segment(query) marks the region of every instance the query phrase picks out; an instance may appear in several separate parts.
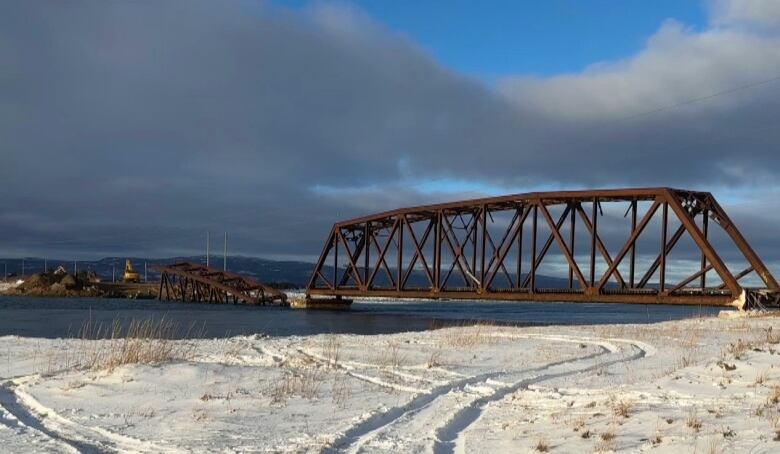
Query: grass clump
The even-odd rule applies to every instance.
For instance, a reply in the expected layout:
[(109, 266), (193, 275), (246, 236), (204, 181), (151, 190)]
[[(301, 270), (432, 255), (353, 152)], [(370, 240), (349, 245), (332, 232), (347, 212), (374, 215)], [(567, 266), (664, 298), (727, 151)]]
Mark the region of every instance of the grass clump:
[(550, 448), (549, 444), (543, 439), (539, 439), (535, 445), (534, 448), (537, 452), (549, 452)]
[(78, 354), (77, 366), (93, 370), (106, 370), (110, 372), (120, 366), (130, 364), (156, 364), (177, 360), (189, 360), (195, 355), (196, 344), (190, 340), (194, 325), (190, 326), (188, 330), (183, 330), (177, 322), (163, 317), (159, 319), (151, 318), (141, 320), (133, 319), (125, 325), (115, 319), (110, 325), (96, 324), (90, 319), (83, 323), (77, 338), (82, 341)]

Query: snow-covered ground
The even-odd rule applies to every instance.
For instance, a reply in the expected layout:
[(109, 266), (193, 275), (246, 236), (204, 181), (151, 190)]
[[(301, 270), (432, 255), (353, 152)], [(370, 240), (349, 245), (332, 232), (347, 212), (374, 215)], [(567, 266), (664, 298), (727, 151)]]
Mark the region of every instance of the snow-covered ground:
[(15, 281), (3, 282), (0, 282), (0, 294), (7, 291), (15, 288), (23, 283), (25, 281), (19, 280)]
[(707, 318), (642, 325), (519, 328), (491, 326), (456, 327), (424, 332), (369, 336), (339, 335), (276, 338), (258, 337), (182, 341), (172, 354), (180, 358), (159, 364), (129, 364), (102, 369), (100, 353), (112, 348), (110, 341), (56, 340), (0, 337), (0, 445), (5, 452), (244, 452), (248, 451), (329, 452), (549, 452), (780, 452), (780, 317), (726, 319)]

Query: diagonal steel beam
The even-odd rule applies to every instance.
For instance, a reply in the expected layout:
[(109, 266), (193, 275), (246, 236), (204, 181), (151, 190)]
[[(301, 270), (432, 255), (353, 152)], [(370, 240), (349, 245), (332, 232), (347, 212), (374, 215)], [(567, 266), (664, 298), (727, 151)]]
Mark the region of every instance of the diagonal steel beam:
[[(592, 222), (580, 205), (578, 205), (576, 209), (587, 229), (589, 234), (595, 239), (596, 246), (608, 266), (612, 264), (612, 259), (608, 251), (597, 232), (594, 234)], [(618, 283), (621, 287), (625, 287), (625, 282), (621, 274), (616, 267), (613, 274)]]
[(388, 266), (385, 260), (386, 253), (392, 243), (392, 239), (398, 227), (399, 220), (396, 218), (389, 233), (388, 238), (383, 248), (380, 250), (376, 238), (372, 233), (372, 238), (371, 238), (379, 253), (377, 263), (366, 284), (369, 289), (372, 285), (380, 266), (384, 265), (390, 279), (393, 287), (395, 287), (395, 283), (393, 279)]
[(611, 275), (620, 263), (647, 225), (661, 204), (660, 197), (654, 201), (654, 202), (631, 235), (627, 242), (623, 246), (613, 262), (608, 268), (606, 273), (602, 277), (595, 288), (595, 292), (599, 292), (601, 291)]
[(717, 216), (720, 220), (719, 224), (731, 238), (743, 254), (749, 263), (756, 271), (758, 275), (769, 289), (775, 291), (780, 291), (780, 286), (771, 273), (749, 244), (742, 235), (733, 222), (728, 216), (725, 211), (712, 196), (707, 196), (709, 203), (716, 212)]
[(425, 245), (435, 222), (433, 218), (431, 218), (425, 231), (422, 238), (422, 245), (418, 242), (416, 234), (414, 232), (413, 227), (409, 221), (407, 215), (403, 214), (404, 223), (409, 231), (412, 242), (415, 249), (415, 253), (408, 269), (402, 285), (404, 287), (411, 273), (418, 258), (419, 258), (423, 265), (427, 277), (431, 286), (434, 287), (434, 279), (421, 248)]
[[(637, 287), (640, 288), (644, 288), (658, 269), (661, 263), (661, 254), (658, 255), (641, 279)], [(673, 249), (686, 231), (685, 225), (680, 225), (668, 242), (665, 251), (666, 255), (670, 254)]]
[[(561, 236), (559, 229), (553, 222), (552, 218), (543, 201), (539, 201), (538, 205), (560, 248), (568, 262), (571, 269), (573, 269), (575, 274), (580, 282), (582, 288), (586, 288), (587, 286), (585, 279), (581, 271), (564, 240)], [(561, 219), (565, 220), (567, 212)]]
[[(537, 256), (534, 268), (538, 269), (552, 244), (555, 240), (552, 231), (551, 231), (544, 245)], [(570, 206), (567, 206), (564, 211), (555, 225), (560, 229), (565, 221), (567, 215), (570, 210)], [(521, 288), (527, 288), (530, 283), (531, 278), (531, 274), (528, 274), (523, 281)]]
[[(344, 274), (351, 272), (352, 276), (356, 283), (357, 287), (363, 287), (363, 283), (357, 266), (355, 262), (355, 258), (347, 242), (342, 233), (340, 227), (337, 231), (337, 236), (338, 238), (344, 246), (346, 250), (349, 263), (348, 269)], [(339, 285), (339, 288), (347, 283), (342, 281)]]
[[(509, 226), (510, 228), (499, 246), (499, 253), (496, 259), (499, 264), (503, 264), (507, 254), (511, 249), (513, 244), (519, 235), (523, 227), (525, 221), (531, 210), (531, 205), (527, 203), (524, 207), (520, 208), (522, 211), (522, 215), (520, 215), (520, 211), (516, 211), (513, 221)], [(489, 288), (498, 271), (498, 266), (496, 266), (490, 274), (488, 279), (484, 287)], [(510, 278), (510, 285), (514, 287), (513, 283)], [(518, 274), (517, 279), (519, 283), (520, 277)], [(510, 236), (510, 230), (514, 230), (514, 231)]]
[(742, 288), (713, 248), (707, 239), (703, 235), (694, 221), (682, 205), (676, 195), (669, 190), (665, 190), (665, 196), (670, 207), (676, 214), (678, 218), (685, 226), (687, 230), (697, 245), (704, 253), (707, 259), (724, 282), (731, 293), (732, 297), (736, 297), (740, 295)]
[[(446, 285), (452, 272), (457, 264), (465, 283), (473, 283), (472, 279), (475, 279), (474, 274), (474, 270), (470, 269), (468, 261), (463, 256), (463, 252), (465, 244), (462, 246), (454, 232), (452, 224), (449, 220), (446, 215), (442, 215), (445, 229), (444, 234), (445, 238), (454, 257), (453, 263), (451, 263), (445, 278), (441, 284), (443, 289)], [(472, 233), (476, 228), (476, 223), (469, 222), (470, 227), (467, 231), (466, 238), (466, 242), (471, 237)], [(465, 266), (465, 271), (460, 262), (461, 258), (464, 258)], [(450, 235), (454, 237), (450, 241)], [(454, 246), (452, 242), (454, 240)]]
[(669, 289), (669, 293), (673, 293), (681, 289), (701, 276), (712, 269), (712, 265), (709, 265), (702, 269), (687, 278), (683, 280), (670, 290)]

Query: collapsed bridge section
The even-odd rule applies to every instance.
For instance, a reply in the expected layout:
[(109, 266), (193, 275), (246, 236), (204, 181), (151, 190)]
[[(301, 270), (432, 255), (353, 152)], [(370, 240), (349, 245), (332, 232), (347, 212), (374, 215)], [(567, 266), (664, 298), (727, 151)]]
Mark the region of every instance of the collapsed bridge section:
[(161, 274), (158, 299), (186, 301), (193, 302), (226, 303), (240, 303), (258, 305), (287, 305), (287, 299), (286, 294), (268, 286), (254, 281), (247, 277), (199, 264), (188, 262), (181, 262), (173, 264), (156, 267)]
[[(490, 300), (595, 302), (715, 305), (777, 305), (780, 294), (778, 283), (711, 193), (667, 188), (643, 188), (527, 193), (399, 209), (336, 223), (330, 231), (306, 289), (307, 296), (351, 297), (446, 298)], [(719, 254), (720, 248), (733, 249), (726, 255)], [(755, 285), (741, 283), (750, 278)], [(720, 229), (711, 229), (711, 222)]]

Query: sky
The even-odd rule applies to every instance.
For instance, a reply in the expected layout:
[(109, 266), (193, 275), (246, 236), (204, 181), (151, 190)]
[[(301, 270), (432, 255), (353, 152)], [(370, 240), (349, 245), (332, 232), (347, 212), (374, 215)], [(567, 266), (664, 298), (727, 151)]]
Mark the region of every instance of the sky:
[(447, 1), (165, 1), (7, 0), (0, 3), (0, 254), (4, 257), (41, 256), (84, 259), (118, 255), (162, 257), (203, 252), (206, 232), (229, 232), (231, 252), (262, 257), (313, 260), (333, 221), (408, 205), (531, 190), (667, 185), (714, 192), (762, 257), (780, 272), (780, 240), (776, 235), (780, 206), (776, 169), (780, 168), (780, 2), (770, 0), (489, 2)]

